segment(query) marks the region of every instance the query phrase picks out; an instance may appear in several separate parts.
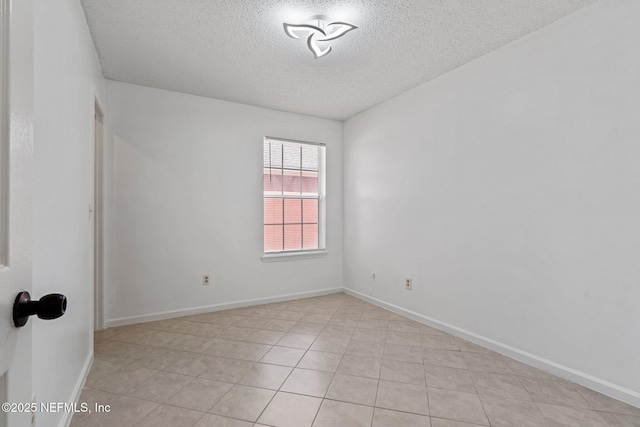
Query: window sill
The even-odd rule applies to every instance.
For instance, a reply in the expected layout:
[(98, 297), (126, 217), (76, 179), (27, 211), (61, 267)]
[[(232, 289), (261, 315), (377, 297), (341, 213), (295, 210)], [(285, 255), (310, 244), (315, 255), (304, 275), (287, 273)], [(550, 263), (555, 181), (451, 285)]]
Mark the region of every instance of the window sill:
[(280, 253), (266, 254), (261, 257), (262, 262), (274, 262), (296, 260), (303, 259), (322, 258), (327, 256), (328, 252), (325, 250), (319, 250), (315, 251), (311, 251), (291, 252)]

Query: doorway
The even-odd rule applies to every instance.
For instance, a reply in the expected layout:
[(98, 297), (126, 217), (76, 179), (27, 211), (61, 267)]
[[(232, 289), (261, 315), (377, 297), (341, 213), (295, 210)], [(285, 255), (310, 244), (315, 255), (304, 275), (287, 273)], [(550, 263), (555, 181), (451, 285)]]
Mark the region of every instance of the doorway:
[(94, 330), (101, 330), (105, 328), (104, 297), (104, 286), (103, 282), (104, 260), (104, 188), (104, 114), (99, 102), (95, 98), (94, 107), (94, 192), (93, 205), (92, 209), (93, 213), (93, 254), (94, 312)]

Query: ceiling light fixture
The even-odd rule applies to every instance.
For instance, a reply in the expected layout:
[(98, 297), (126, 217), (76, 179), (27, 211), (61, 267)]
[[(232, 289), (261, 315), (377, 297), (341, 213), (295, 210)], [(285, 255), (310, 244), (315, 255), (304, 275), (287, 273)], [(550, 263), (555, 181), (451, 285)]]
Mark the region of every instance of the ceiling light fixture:
[(347, 33), (359, 27), (345, 22), (329, 22), (329, 19), (323, 15), (317, 15), (310, 18), (306, 24), (294, 24), (284, 23), (284, 31), (290, 37), (296, 39), (300, 39), (300, 33), (307, 34), (307, 45), (313, 54), (315, 59), (322, 57), (328, 54), (333, 49), (330, 45), (323, 49), (318, 43), (326, 42), (337, 39), (343, 36)]

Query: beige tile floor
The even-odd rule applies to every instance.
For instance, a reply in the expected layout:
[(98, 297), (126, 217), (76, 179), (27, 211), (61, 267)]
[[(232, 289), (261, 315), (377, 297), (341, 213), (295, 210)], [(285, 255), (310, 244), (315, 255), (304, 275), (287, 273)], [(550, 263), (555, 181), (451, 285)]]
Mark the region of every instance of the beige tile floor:
[(326, 296), (217, 312), (109, 329), (95, 334), (95, 360), (80, 400), (89, 404), (111, 405), (111, 413), (75, 414), (71, 426), (127, 426), (214, 427), (269, 426), (298, 427), (403, 426), (461, 427), (480, 425), (503, 426), (640, 426), (640, 410), (455, 337), (343, 294)]

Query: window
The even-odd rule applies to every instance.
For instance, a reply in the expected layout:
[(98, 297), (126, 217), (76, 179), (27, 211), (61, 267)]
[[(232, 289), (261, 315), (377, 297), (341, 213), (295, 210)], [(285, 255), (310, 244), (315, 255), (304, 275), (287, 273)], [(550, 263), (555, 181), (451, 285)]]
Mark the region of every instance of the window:
[(263, 180), (264, 222), (264, 254), (309, 251), (324, 249), (324, 157), (325, 147), (321, 144), (294, 141), (265, 137), (264, 144)]

